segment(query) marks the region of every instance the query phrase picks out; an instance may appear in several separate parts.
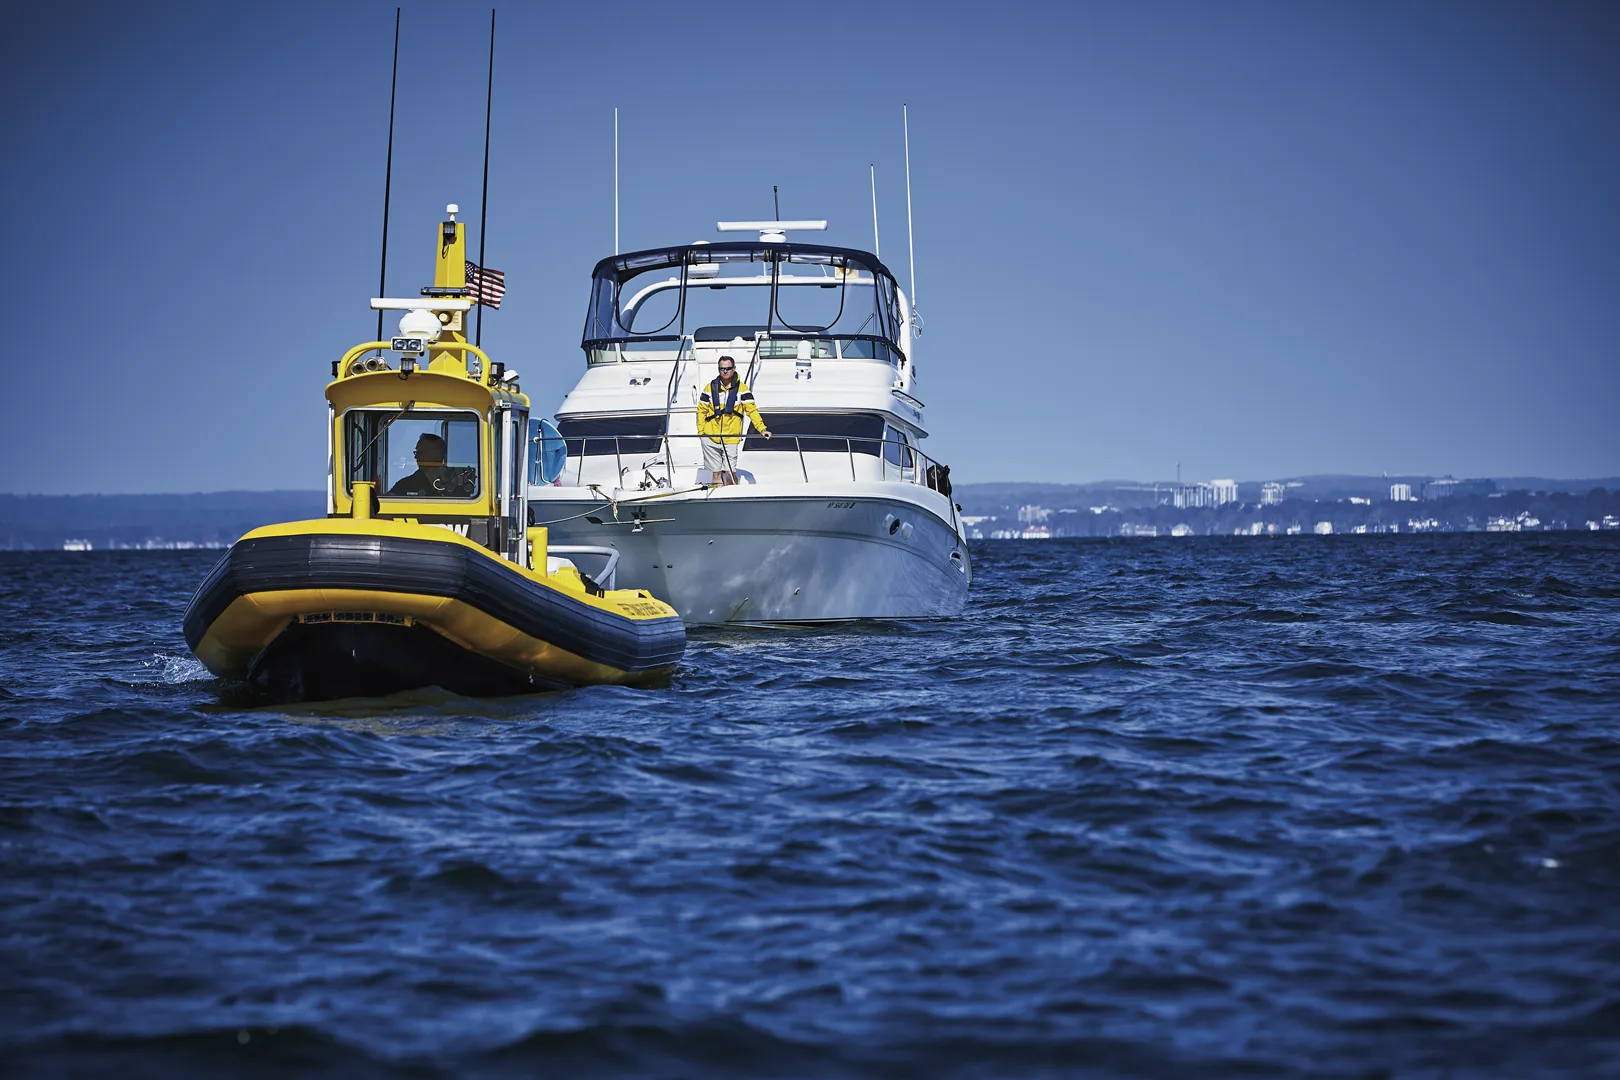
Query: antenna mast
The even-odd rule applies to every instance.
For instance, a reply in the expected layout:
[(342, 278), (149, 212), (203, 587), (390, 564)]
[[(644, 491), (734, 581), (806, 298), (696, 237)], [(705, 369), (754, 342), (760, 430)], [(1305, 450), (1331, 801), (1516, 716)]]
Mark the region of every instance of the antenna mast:
[(908, 107), (903, 102), (903, 117), (905, 148), (905, 159), (908, 225), (908, 249), (910, 265), (910, 277), (911, 291), (910, 302), (913, 315), (917, 310), (917, 295), (915, 283), (915, 265), (912, 214), (911, 173), (909, 159), (909, 126)]
[(614, 107), (614, 163), (613, 184), (614, 206), (614, 240), (613, 251), (616, 256), (620, 251), (619, 169), (619, 109)]
[(881, 251), (879, 235), (877, 199), (875, 185), (875, 164), (870, 164), (871, 178), (871, 190), (874, 230), (874, 255), (881, 259)]
[(773, 185), (773, 204), (775, 220), (780, 221), (780, 215), (778, 189), (777, 185)]
[[(378, 296), (386, 296), (386, 259), (391, 188), (391, 166), (394, 126), (400, 27), (400, 8), (396, 6), (396, 30), (394, 46), (390, 102), (390, 116), (385, 179), (385, 201), (382, 233), (380, 278)], [(379, 309), (377, 329), (377, 340), (382, 340), (383, 314)]]
[[(486, 133), (484, 157), (482, 204), (480, 214), (479, 273), (479, 292), (481, 295), (485, 260), (485, 242), (487, 238), (487, 213), (493, 70), (493, 60), (495, 36), (495, 9), (492, 7), (489, 54), (488, 77), (486, 92)], [(478, 313), (475, 337), (475, 345), (481, 346), (481, 334), (484, 305), (480, 299), (478, 306)]]

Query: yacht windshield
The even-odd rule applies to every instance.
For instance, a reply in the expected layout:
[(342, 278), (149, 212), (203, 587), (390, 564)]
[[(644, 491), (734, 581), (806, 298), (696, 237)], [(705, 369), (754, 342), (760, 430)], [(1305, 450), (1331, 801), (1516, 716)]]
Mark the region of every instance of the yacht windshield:
[(900, 301), (893, 277), (875, 257), (859, 251), (791, 244), (721, 243), (635, 253), (603, 261), (597, 267), (582, 343), (592, 359), (651, 358), (677, 351), (684, 336), (724, 330), (731, 336), (772, 338), (778, 348), (797, 349), (790, 339), (803, 338), (818, 342), (811, 355), (881, 357), (898, 351), (901, 332)]

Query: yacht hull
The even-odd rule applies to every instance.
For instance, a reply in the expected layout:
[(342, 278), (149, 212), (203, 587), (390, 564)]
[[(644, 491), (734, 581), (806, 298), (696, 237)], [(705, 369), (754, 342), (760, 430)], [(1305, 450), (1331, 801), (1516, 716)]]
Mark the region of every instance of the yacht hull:
[(549, 523), (552, 545), (609, 545), (622, 552), (617, 571), (619, 588), (649, 589), (672, 605), (687, 623), (699, 625), (814, 623), (862, 619), (933, 618), (959, 615), (964, 608), (972, 573), (969, 553), (951, 517), (947, 498), (913, 484), (869, 483), (827, 487), (822, 493), (776, 493), (750, 485), (672, 494), (624, 491), (614, 504), (579, 489), (537, 489), (530, 494), (535, 524)]

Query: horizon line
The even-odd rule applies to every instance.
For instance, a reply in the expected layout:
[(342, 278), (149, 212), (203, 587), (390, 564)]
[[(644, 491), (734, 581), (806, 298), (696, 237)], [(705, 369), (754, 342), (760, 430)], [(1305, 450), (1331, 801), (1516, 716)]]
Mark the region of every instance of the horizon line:
[[(1415, 480), (1455, 479), (1460, 482), (1484, 480), (1544, 481), (1568, 485), (1585, 484), (1601, 486), (1620, 481), (1620, 473), (1604, 476), (1570, 477), (1528, 474), (1477, 475), (1460, 477), (1454, 474), (1414, 473), (1313, 473), (1284, 476), (1269, 480), (1249, 479), (1231, 481), (1238, 484), (1257, 484), (1319, 481), (1326, 480), (1351, 481), (1373, 481), (1399, 483)], [(88, 491), (72, 492), (0, 492), (0, 497), (20, 498), (141, 498), (240, 495), (260, 496), (281, 494), (325, 496), (325, 488), (237, 489), (125, 492)], [(1210, 483), (1214, 480), (1141, 480), (1129, 478), (1105, 478), (1084, 481), (1004, 480), (957, 481), (954, 487), (1013, 486), (1056, 488), (1077, 488), (1119, 486), (1193, 486)]]

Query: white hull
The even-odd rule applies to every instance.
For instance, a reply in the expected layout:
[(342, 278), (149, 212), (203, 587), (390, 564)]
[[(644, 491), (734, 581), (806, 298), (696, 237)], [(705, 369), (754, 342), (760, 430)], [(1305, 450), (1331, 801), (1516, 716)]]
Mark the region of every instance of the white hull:
[(949, 617), (963, 611), (971, 578), (970, 556), (947, 498), (910, 482), (848, 482), (841, 484), (746, 485), (662, 495), (655, 492), (620, 492), (616, 506), (580, 488), (530, 488), (533, 522), (549, 524), (551, 545), (613, 546), (621, 552), (616, 578), (619, 588), (644, 588), (674, 606), (690, 625), (805, 623), (862, 619)]

